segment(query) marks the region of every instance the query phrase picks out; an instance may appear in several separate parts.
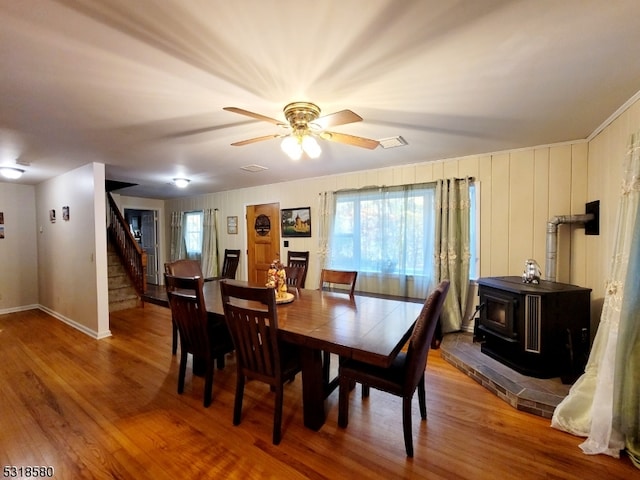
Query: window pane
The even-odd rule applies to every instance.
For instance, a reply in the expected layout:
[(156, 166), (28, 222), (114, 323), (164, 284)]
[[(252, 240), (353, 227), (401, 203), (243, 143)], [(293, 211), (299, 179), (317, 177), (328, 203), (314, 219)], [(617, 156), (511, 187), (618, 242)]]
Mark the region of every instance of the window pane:
[(184, 222), (184, 233), (185, 245), (188, 258), (200, 258), (202, 249), (203, 216), (203, 212), (189, 212), (185, 213)]
[(336, 204), (336, 212), (335, 233), (339, 235), (343, 235), (347, 234), (352, 235), (354, 230), (354, 206), (355, 202), (351, 201), (342, 201)]

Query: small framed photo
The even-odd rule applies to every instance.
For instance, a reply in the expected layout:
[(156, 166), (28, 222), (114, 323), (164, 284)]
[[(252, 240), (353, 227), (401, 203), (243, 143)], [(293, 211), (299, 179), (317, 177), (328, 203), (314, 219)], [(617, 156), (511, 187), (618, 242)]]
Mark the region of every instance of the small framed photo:
[(63, 206), (62, 208), (62, 212), (63, 220), (68, 221), (69, 219), (69, 206)]
[(301, 208), (283, 209), (281, 211), (281, 228), (283, 237), (311, 237), (311, 224), (310, 207), (299, 207)]
[(237, 234), (238, 232), (238, 217), (236, 216), (228, 216), (227, 219), (227, 233), (230, 234)]
[(51, 209), (49, 212), (49, 218), (51, 223), (54, 223), (56, 220), (56, 213), (55, 209)]

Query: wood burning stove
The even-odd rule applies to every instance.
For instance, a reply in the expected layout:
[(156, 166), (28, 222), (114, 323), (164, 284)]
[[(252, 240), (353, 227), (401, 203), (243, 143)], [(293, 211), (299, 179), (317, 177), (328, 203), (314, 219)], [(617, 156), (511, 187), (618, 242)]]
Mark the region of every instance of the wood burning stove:
[(565, 383), (572, 383), (583, 370), (588, 356), (590, 336), (590, 289), (567, 284), (541, 280), (539, 284), (524, 283), (520, 277), (491, 277), (478, 279), (479, 311), (477, 330), (482, 342), (481, 351), (525, 375), (541, 378), (561, 377)]

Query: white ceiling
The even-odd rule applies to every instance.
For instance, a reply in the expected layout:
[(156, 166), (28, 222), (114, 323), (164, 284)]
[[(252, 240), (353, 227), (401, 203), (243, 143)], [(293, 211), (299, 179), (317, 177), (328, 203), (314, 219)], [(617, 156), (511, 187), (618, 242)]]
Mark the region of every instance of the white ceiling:
[[(35, 184), (89, 162), (105, 162), (107, 178), (140, 185), (120, 192), (127, 195), (160, 198), (199, 194), (324, 175), (512, 149), (586, 138), (640, 89), (640, 14), (638, 0), (405, 0), (273, 1), (251, 0), (1, 0), (0, 15), (0, 165), (14, 165), (16, 161), (29, 163), (20, 183)], [(323, 152), (319, 159), (293, 162), (283, 155), (276, 139), (233, 148), (232, 142), (281, 132), (277, 126), (222, 110), (231, 105), (283, 120), (282, 108), (291, 101), (314, 101), (326, 114), (349, 108), (363, 117), (365, 121), (331, 128), (337, 132), (376, 139), (401, 135), (409, 146), (371, 150), (320, 140)], [(193, 180), (187, 190), (179, 190), (169, 183), (178, 175)], [(239, 168), (253, 163), (269, 169), (253, 174)]]

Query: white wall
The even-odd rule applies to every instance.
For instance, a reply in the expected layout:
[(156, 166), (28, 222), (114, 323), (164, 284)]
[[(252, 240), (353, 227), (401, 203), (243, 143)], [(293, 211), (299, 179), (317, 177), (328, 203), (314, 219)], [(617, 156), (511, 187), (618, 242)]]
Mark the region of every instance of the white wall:
[[(36, 186), (36, 211), (38, 255), (39, 302), (42, 308), (57, 318), (94, 337), (101, 338), (109, 335), (107, 256), (106, 252), (105, 185), (104, 165), (91, 163)], [(70, 220), (66, 221), (62, 219), (62, 206), (70, 206)], [(50, 209), (56, 210), (56, 220), (53, 224), (48, 217)]]
[(4, 220), (4, 238), (0, 240), (0, 314), (37, 307), (38, 302), (38, 282), (35, 192), (35, 187), (28, 185), (22, 185), (0, 182), (0, 210), (3, 214)]

